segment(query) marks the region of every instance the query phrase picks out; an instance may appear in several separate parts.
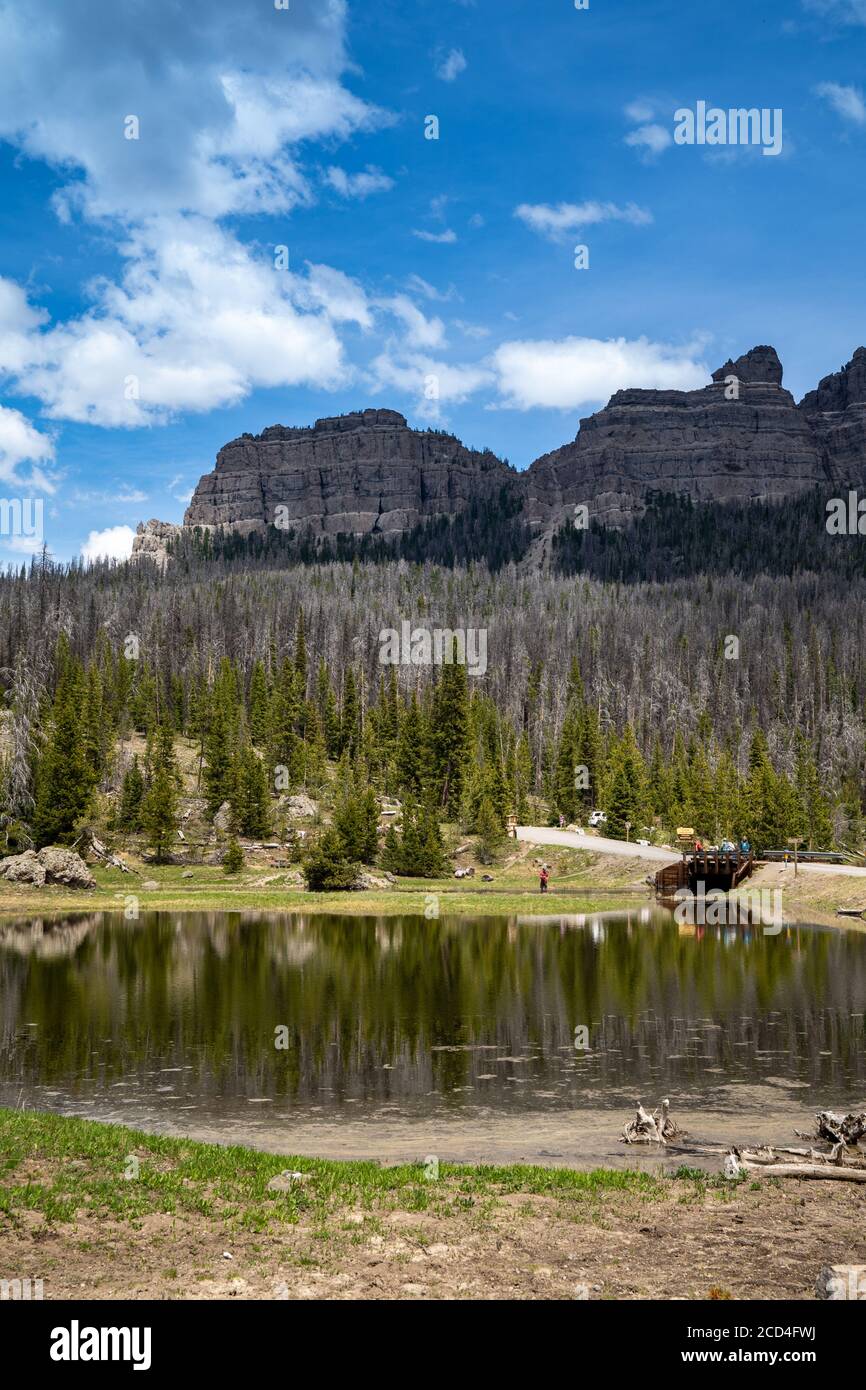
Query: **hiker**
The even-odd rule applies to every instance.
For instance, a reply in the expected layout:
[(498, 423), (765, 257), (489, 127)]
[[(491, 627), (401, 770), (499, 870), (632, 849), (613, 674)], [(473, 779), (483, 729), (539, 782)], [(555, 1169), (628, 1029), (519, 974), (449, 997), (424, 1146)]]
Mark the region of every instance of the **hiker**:
[(540, 882), (540, 890), (542, 894), (548, 892), (549, 873), (546, 865), (543, 865), (541, 869), (539, 878)]
[(700, 853), (703, 851), (703, 847), (702, 843), (700, 839), (696, 839), (694, 849), (695, 847), (695, 853)]
[(560, 813), (559, 818), (559, 828), (562, 829), (565, 824), (565, 819), (564, 814)]
[(747, 838), (743, 838), (740, 843), (740, 848), (742, 853), (748, 855), (751, 848), (750, 843)]

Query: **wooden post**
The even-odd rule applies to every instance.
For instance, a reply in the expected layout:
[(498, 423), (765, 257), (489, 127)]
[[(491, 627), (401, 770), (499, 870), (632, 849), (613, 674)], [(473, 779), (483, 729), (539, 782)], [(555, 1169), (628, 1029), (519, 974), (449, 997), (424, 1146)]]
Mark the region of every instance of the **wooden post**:
[(792, 837), (787, 841), (794, 847), (794, 876), (797, 877), (798, 873), (798, 847), (803, 841), (803, 837)]

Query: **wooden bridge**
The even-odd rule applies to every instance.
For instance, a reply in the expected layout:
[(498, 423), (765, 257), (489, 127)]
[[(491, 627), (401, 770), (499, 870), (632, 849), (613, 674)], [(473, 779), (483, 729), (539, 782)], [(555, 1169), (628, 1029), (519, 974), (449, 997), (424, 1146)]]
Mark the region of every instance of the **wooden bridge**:
[(717, 891), (730, 892), (751, 876), (754, 868), (754, 856), (752, 852), (744, 853), (739, 849), (734, 851), (704, 850), (683, 854), (682, 859), (658, 871), (655, 876), (655, 891), (658, 898), (672, 898), (680, 891), (687, 890), (696, 895), (698, 883), (703, 882), (705, 893)]

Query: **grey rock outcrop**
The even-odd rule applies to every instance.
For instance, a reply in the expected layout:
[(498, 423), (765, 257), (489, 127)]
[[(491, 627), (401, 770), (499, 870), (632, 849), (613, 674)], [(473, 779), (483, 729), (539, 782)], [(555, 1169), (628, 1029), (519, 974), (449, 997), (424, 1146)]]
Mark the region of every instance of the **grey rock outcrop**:
[[(761, 346), (716, 370), (711, 385), (691, 391), (635, 389), (617, 391), (604, 409), (581, 421), (576, 440), (534, 462), (527, 473), (529, 516), (538, 523), (567, 521), (575, 504), (587, 504), (591, 519), (618, 526), (641, 509), (647, 490), (689, 494), (694, 500), (742, 501), (784, 498), (828, 480), (828, 472), (817, 435), (808, 416), (781, 385), (782, 368), (774, 349)], [(860, 470), (866, 472), (866, 452)]]
[[(782, 365), (773, 346), (760, 345), (718, 368), (707, 386), (689, 391), (637, 389), (617, 390), (605, 408), (582, 420), (575, 440), (545, 455), (520, 474), (488, 451), (471, 451), (450, 434), (410, 429), (403, 415), (381, 408), (320, 420), (312, 427), (272, 426), (258, 435), (245, 434), (220, 450), (214, 471), (201, 478), (185, 517), (184, 527), (224, 528), (241, 533), (264, 532), (273, 524), (295, 532), (395, 536), (430, 518), (455, 516), (473, 502), (491, 501), (505, 485), (523, 499), (525, 517), (538, 535), (549, 534), (572, 516), (575, 504), (587, 504), (591, 518), (618, 526), (643, 510), (648, 490), (672, 492), (713, 501), (784, 499), (819, 485), (866, 484), (866, 349), (858, 348), (845, 368), (825, 378), (798, 406), (782, 384)], [(136, 535), (133, 558), (149, 557), (165, 567), (168, 543), (180, 528), (151, 520)]]
[(861, 346), (856, 349), (850, 362), (838, 372), (822, 379), (817, 389), (804, 397), (799, 407), (817, 438), (827, 476), (838, 485), (863, 483), (866, 472), (866, 348)]
[(31, 850), (4, 860), (0, 866), (0, 874), (11, 882), (24, 882), (39, 886), (54, 883), (77, 888), (92, 888), (96, 886), (96, 881), (85, 862), (76, 852), (62, 847), (52, 846), (41, 849), (38, 854)]
[(410, 429), (403, 415), (383, 408), (318, 420), (313, 428), (270, 427), (257, 436), (246, 434), (226, 445), (218, 454), (215, 471), (201, 478), (185, 517), (184, 526), (225, 526), (239, 532), (262, 531), (273, 524), (318, 535), (392, 533), (406, 531), (425, 518), (453, 515), (500, 482), (515, 478), (514, 471), (491, 453), (470, 450), (449, 434)]
[(138, 523), (130, 561), (150, 560), (162, 570), (171, 562), (167, 544), (181, 535), (182, 528), (175, 524), (152, 519), (145, 523)]

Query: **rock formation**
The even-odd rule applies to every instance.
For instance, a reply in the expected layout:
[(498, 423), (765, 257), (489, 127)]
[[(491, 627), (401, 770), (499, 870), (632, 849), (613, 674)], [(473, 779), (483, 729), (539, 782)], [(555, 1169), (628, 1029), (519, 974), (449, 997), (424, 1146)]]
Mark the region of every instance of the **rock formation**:
[(168, 543), (179, 536), (182, 528), (172, 523), (152, 519), (145, 523), (139, 523), (133, 545), (131, 559), (136, 562), (144, 558), (154, 561), (163, 571), (169, 562)]
[[(787, 497), (826, 481), (830, 477), (814, 425), (781, 384), (783, 368), (773, 348), (759, 347), (714, 372), (712, 384), (693, 391), (630, 389), (616, 392), (605, 409), (582, 421), (574, 441), (532, 463), (527, 475), (530, 517), (543, 525), (552, 515), (565, 519), (576, 504), (587, 504), (591, 518), (616, 526), (641, 509), (647, 490), (686, 493), (696, 500), (752, 500)], [(866, 474), (866, 449), (860, 458), (859, 474)]]
[[(183, 526), (265, 532), (269, 526), (317, 535), (398, 535), (424, 520), (457, 514), (471, 502), (492, 500), (504, 484), (524, 498), (525, 516), (537, 534), (550, 532), (572, 516), (575, 504), (587, 504), (591, 518), (619, 526), (643, 509), (648, 490), (684, 493), (696, 500), (741, 501), (785, 498), (822, 484), (832, 487), (866, 484), (866, 348), (858, 348), (845, 368), (825, 378), (798, 406), (782, 384), (782, 365), (774, 348), (762, 344), (716, 370), (709, 385), (692, 391), (631, 389), (617, 391), (604, 409), (581, 421), (576, 438), (518, 473), (488, 451), (472, 451), (446, 432), (411, 430), (402, 414), (381, 408), (320, 420), (312, 427), (272, 426), (258, 435), (245, 434), (220, 450), (214, 471), (199, 480)], [(180, 528), (152, 520), (137, 529), (133, 559), (148, 557), (165, 567), (168, 543)]]
[(340, 417), (321, 419), (311, 428), (271, 427), (258, 436), (246, 434), (226, 445), (218, 455), (214, 472), (202, 477), (184, 518), (184, 526), (224, 526), (240, 532), (265, 531), (271, 525), (323, 535), (393, 533), (410, 529), (421, 519), (453, 515), (486, 490), (513, 477), (513, 470), (490, 453), (470, 450), (448, 433), (411, 430), (403, 416), (392, 410), (367, 410)]

